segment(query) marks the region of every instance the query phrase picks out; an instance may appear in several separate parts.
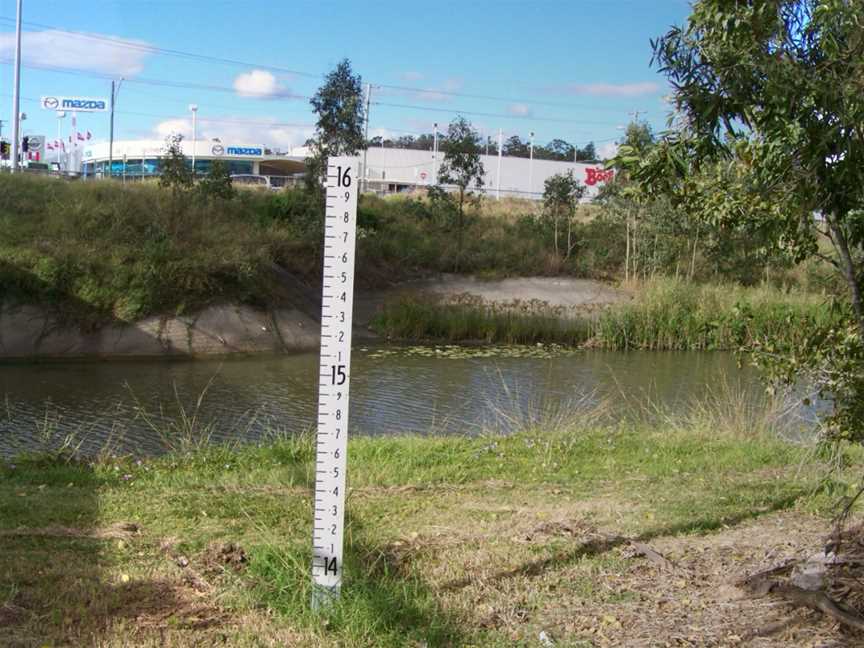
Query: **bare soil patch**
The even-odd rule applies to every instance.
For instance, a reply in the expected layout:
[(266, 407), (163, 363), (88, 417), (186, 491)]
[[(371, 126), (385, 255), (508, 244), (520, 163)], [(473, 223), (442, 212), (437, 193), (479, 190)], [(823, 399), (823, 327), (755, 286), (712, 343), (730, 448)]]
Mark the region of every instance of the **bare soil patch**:
[[(651, 559), (627, 544), (616, 546), (612, 551), (625, 560), (623, 569), (603, 569), (595, 576), (611, 595), (606, 602), (558, 601), (558, 605), (544, 611), (544, 623), (552, 635), (581, 637), (597, 646), (834, 646), (864, 646), (864, 638), (816, 612), (794, 607), (775, 598), (751, 596), (737, 585), (744, 577), (787, 560), (802, 560), (822, 546), (826, 529), (825, 520), (793, 512), (785, 512), (765, 516), (751, 522), (710, 534), (655, 538), (648, 546), (665, 560)], [(568, 578), (566, 570), (560, 577)]]

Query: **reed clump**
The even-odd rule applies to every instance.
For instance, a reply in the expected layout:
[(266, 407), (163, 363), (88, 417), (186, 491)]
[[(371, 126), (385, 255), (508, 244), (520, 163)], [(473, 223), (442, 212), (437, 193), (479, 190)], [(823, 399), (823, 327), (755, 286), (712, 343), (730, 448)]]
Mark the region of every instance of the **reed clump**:
[(748, 287), (732, 284), (696, 284), (674, 279), (655, 279), (636, 285), (632, 302), (605, 310), (595, 321), (595, 341), (598, 347), (619, 350), (637, 349), (656, 350), (732, 350), (747, 346), (758, 339), (769, 339), (778, 343), (794, 345), (814, 330), (839, 322), (846, 316), (844, 309), (835, 307), (819, 295), (798, 291), (787, 291), (770, 286)]
[(517, 344), (550, 343), (574, 345), (589, 344), (593, 347), (611, 350), (736, 350), (762, 338), (789, 345), (798, 344), (814, 330), (839, 323), (847, 316), (845, 309), (828, 302), (820, 295), (796, 291), (792, 292), (769, 286), (747, 287), (731, 284), (696, 284), (674, 279), (656, 278), (629, 286), (634, 298), (628, 303), (614, 305), (600, 311), (555, 306), (536, 300), (491, 303), (467, 295), (447, 300), (412, 297), (403, 297), (386, 305), (371, 324), (377, 332), (391, 339)]
[(386, 305), (372, 322), (372, 328), (386, 337), (392, 339), (426, 340), (512, 344), (530, 344), (541, 343), (575, 345), (583, 343), (591, 337), (591, 322), (560, 307), (551, 307), (545, 302), (537, 300), (502, 302), (487, 302), (482, 299), (468, 295), (462, 295), (451, 299), (440, 299), (416, 297), (404, 297)]

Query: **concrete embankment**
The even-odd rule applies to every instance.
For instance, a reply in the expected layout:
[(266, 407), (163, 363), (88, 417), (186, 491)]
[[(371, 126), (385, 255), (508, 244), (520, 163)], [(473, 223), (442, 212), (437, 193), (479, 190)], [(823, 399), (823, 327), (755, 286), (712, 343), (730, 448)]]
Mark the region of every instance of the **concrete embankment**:
[[(6, 305), (0, 308), (0, 359), (139, 357), (189, 357), (227, 354), (298, 351), (318, 348), (320, 336), (319, 306), (310, 294), (297, 294), (289, 307), (265, 310), (234, 304), (213, 305), (191, 315), (153, 316), (133, 323), (111, 322), (95, 330), (85, 330), (65, 324), (48, 308), (31, 305)], [(447, 297), (464, 294), (474, 295), (490, 302), (537, 299), (555, 306), (597, 308), (620, 302), (629, 298), (627, 294), (598, 282), (572, 279), (546, 278), (523, 278), (487, 282), (461, 276), (446, 276), (435, 279), (404, 283), (382, 291), (358, 291), (355, 298), (355, 339), (375, 338), (367, 325), (386, 300), (407, 294), (432, 295)]]
[(77, 327), (60, 324), (50, 311), (36, 306), (4, 307), (0, 313), (0, 358), (57, 358), (135, 356), (192, 356), (222, 354), (270, 352), (316, 348), (319, 340), (319, 325), (313, 318), (295, 309), (260, 311), (246, 306), (221, 305), (209, 307), (193, 315), (150, 317), (134, 323), (109, 323), (94, 331), (83, 331)]

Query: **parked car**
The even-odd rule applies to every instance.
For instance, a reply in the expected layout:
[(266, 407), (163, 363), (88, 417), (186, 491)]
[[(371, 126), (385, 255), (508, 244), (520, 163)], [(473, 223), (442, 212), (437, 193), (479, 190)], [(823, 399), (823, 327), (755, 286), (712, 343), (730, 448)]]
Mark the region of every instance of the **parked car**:
[(279, 187), (273, 187), (268, 176), (253, 174), (234, 174), (230, 176), (233, 184), (240, 187), (259, 188), (275, 190)]

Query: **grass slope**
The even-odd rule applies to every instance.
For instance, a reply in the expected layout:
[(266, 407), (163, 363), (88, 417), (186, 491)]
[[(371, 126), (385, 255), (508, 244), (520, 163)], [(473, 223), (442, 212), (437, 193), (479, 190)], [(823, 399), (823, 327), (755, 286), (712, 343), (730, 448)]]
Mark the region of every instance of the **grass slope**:
[(285, 255), (290, 243), (288, 230), (257, 225), (247, 217), (248, 206), (241, 198), (234, 202), (210, 201), (182, 196), (175, 200), (170, 193), (152, 185), (125, 186), (111, 182), (73, 183), (35, 177), (0, 175), (0, 300), (14, 300), (52, 305), (71, 320), (96, 323), (110, 318), (127, 321), (156, 313), (177, 313), (219, 300), (259, 302), (272, 290), (268, 263)]
[[(622, 577), (643, 567), (625, 551), (632, 539), (644, 542), (680, 537), (709, 538), (709, 534), (783, 511), (822, 512), (844, 485), (836, 481), (820, 482), (818, 471), (802, 463), (812, 450), (749, 431), (749, 424), (705, 420), (684, 425), (603, 425), (590, 421), (483, 438), (360, 438), (350, 441), (346, 577), (342, 601), (328, 616), (308, 612), (313, 448), (309, 438), (277, 439), (258, 447), (201, 447), (147, 460), (105, 458), (92, 462), (64, 461), (62, 457), (24, 457), (0, 467), (0, 633), (10, 645), (188, 646), (224, 644), (234, 646), (536, 646), (540, 630), (552, 631), (559, 646), (595, 646), (593, 631), (620, 632), (616, 618), (642, 603), (637, 589), (629, 589)], [(652, 587), (667, 587), (666, 575)]]

